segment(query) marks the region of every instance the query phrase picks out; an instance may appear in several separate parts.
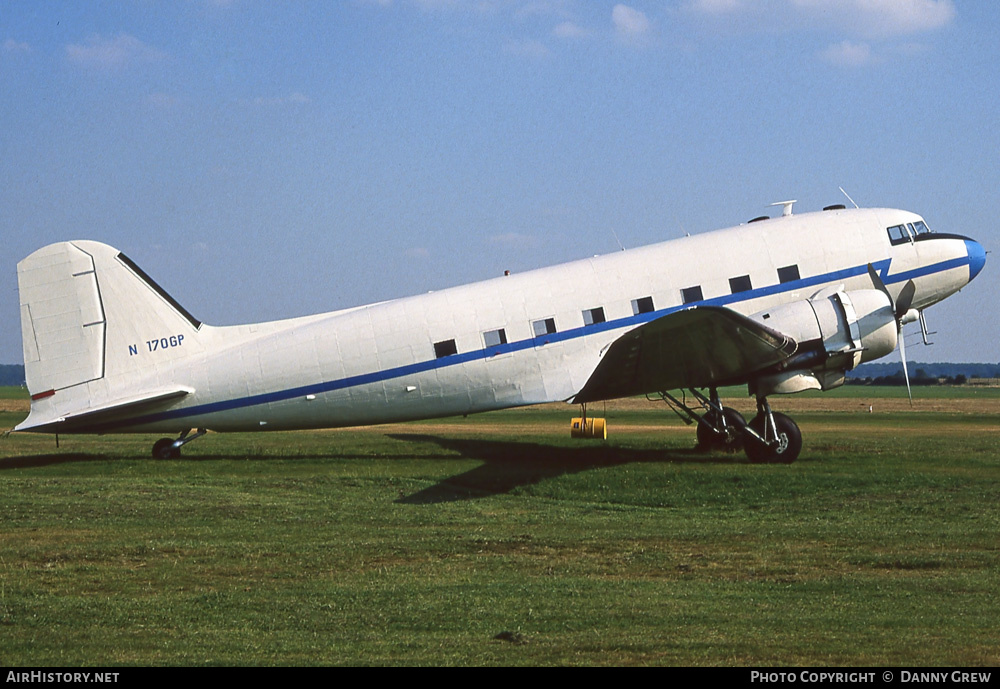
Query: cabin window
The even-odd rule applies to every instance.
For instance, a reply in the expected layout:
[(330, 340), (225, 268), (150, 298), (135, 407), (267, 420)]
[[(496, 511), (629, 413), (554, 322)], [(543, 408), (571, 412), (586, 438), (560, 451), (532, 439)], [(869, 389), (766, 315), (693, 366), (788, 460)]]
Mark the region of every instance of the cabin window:
[(507, 338), (505, 333), (505, 329), (501, 328), (496, 330), (487, 331), (483, 333), (484, 344), (487, 348), (492, 347), (496, 347), (507, 343)]
[(557, 332), (555, 324), (554, 318), (550, 318), (533, 321), (532, 323), (532, 327), (535, 337), (541, 337), (548, 334), (552, 334)]
[(634, 316), (643, 313), (647, 313), (655, 311), (651, 295), (643, 298), (636, 299), (631, 301), (632, 308)]
[(692, 287), (681, 289), (682, 300), (684, 304), (698, 302), (703, 300), (703, 295), (701, 285)]
[(451, 355), (457, 354), (457, 347), (454, 339), (434, 343), (434, 347), (436, 358), (442, 358)]
[(927, 234), (931, 232), (929, 228), (924, 221), (916, 221), (912, 226), (915, 234), (918, 235)]
[(603, 307), (599, 307), (591, 309), (583, 311), (584, 325), (589, 326), (605, 322), (606, 320)]
[(750, 291), (752, 288), (750, 277), (749, 275), (745, 275), (732, 278), (729, 279), (729, 283), (732, 295), (741, 292)]
[(781, 284), (800, 280), (800, 275), (799, 270), (797, 265), (793, 265), (779, 268), (777, 272), (779, 281)]

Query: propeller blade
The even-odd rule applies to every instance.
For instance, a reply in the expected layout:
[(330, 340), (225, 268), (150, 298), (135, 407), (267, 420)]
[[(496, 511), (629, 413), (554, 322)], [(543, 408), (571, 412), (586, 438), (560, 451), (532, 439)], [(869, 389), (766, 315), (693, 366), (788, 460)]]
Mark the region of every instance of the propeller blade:
[(895, 311), (895, 303), (882, 280), (878, 275), (871, 263), (867, 265), (869, 275), (874, 287), (885, 294), (889, 299), (890, 303)]
[(903, 323), (902, 319), (910, 309), (915, 293), (915, 283), (909, 279), (900, 292), (898, 299), (894, 300), (888, 290), (871, 263), (867, 265), (869, 275), (874, 287), (886, 295), (893, 310), (897, 327), (898, 339), (898, 345), (901, 357), (904, 377), (910, 404), (912, 407), (912, 393), (908, 374), (905, 350), (905, 341), (902, 330)]
[(915, 285), (913, 280), (908, 280), (897, 297), (894, 312), (898, 322), (909, 310), (912, 303), (915, 292)]
[(902, 363), (903, 372), (907, 390), (910, 406), (912, 406), (912, 394), (908, 374), (905, 350), (905, 341), (901, 326), (899, 329), (898, 342)]

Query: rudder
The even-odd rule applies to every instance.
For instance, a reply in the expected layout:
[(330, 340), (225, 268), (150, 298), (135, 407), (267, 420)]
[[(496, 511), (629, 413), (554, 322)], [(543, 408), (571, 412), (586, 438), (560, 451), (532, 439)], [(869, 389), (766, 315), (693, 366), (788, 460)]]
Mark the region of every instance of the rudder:
[(34, 395), (47, 391), (61, 389), (101, 378), (104, 374), (106, 321), (99, 291), (93, 257), (70, 243), (60, 243), (41, 248), (17, 265), (25, 375), (29, 391)]

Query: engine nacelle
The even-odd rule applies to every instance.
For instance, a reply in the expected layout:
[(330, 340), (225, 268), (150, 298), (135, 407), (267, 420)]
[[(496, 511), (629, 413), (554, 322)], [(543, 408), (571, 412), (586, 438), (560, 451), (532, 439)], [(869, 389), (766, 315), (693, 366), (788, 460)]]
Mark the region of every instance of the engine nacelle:
[(756, 394), (763, 396), (774, 393), (788, 393), (811, 389), (827, 390), (843, 384), (846, 372), (861, 363), (877, 359), (893, 351), (897, 344), (898, 330), (889, 296), (878, 290), (856, 290), (848, 292), (836, 288), (822, 290), (809, 299), (784, 305), (754, 314), (749, 317), (798, 341), (799, 348), (794, 356), (757, 379), (753, 386)]

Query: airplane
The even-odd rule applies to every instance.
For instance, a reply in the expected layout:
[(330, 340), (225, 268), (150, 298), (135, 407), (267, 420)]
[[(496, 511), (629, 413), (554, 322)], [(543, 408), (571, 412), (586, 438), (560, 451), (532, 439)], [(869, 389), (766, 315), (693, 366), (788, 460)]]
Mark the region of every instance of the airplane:
[[(13, 430), (58, 433), (170, 433), (152, 447), (154, 458), (179, 458), (181, 447), (211, 430), (218, 432), (331, 428), (461, 415), (559, 401), (582, 405), (585, 413), (573, 425), (583, 435), (606, 437), (605, 421), (586, 418), (586, 403), (639, 395), (658, 395), (696, 427), (700, 446), (743, 449), (751, 462), (791, 463), (802, 450), (802, 435), (793, 419), (770, 408), (769, 396), (840, 386), (848, 370), (902, 348), (901, 326), (918, 319), (926, 335), (922, 311), (966, 286), (985, 266), (985, 251), (979, 243), (963, 235), (932, 232), (921, 216), (904, 210), (833, 207), (793, 215), (790, 200), (779, 217), (761, 217), (742, 225), (405, 298), (315, 315), (255, 324), (213, 327), (196, 319), (121, 251), (96, 241), (64, 241), (37, 250), (17, 265), (26, 381), (31, 399), (29, 416)], [(749, 421), (719, 401), (718, 387), (744, 384), (757, 401), (757, 415)]]

